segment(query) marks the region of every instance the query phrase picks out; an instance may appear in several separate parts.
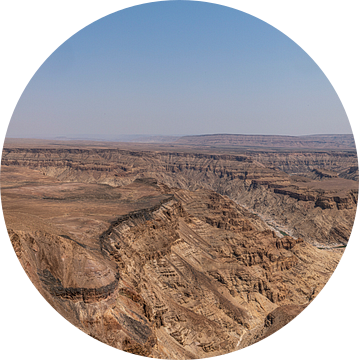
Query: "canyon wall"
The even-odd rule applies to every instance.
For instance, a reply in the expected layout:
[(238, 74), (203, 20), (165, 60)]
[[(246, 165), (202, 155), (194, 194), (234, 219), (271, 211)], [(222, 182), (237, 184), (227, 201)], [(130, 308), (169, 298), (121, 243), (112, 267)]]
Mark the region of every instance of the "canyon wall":
[(335, 269), (342, 255), (343, 249), (320, 250), (302, 239), (289, 236), (278, 236), (261, 217), (247, 210), (230, 199), (209, 189), (199, 188), (195, 190), (172, 188), (152, 178), (142, 178), (118, 187), (101, 184), (62, 181), (26, 167), (2, 165), (2, 201), (7, 228), (16, 253), (28, 276), (41, 293), (56, 310), (73, 324), (91, 336), (109, 345), (132, 353), (149, 357), (179, 359), (202, 358), (224, 354), (255, 343), (279, 329), (302, 311), (319, 293)]
[(358, 195), (357, 186), (356, 154), (351, 152), (336, 152), (288, 153), (268, 151), (238, 153), (238, 155), (218, 153), (214, 154), (189, 152), (135, 151), (114, 149), (14, 148), (4, 148), (2, 162), (6, 166), (19, 166), (40, 171), (48, 176), (52, 176), (62, 181), (107, 184), (113, 186), (120, 186), (128, 184), (139, 178), (152, 178), (173, 188), (193, 190), (202, 189), (210, 189), (227, 196), (268, 221), (279, 234), (287, 233), (295, 237), (301, 237), (313, 244), (327, 246), (345, 245), (349, 239), (354, 220)]
[(355, 151), (284, 151), (280, 152), (266, 151), (261, 151), (259, 152), (248, 152), (252, 158), (270, 167), (274, 167), (283, 171), (289, 174), (296, 174), (311, 178), (326, 177), (339, 177), (358, 181), (358, 166), (357, 155)]

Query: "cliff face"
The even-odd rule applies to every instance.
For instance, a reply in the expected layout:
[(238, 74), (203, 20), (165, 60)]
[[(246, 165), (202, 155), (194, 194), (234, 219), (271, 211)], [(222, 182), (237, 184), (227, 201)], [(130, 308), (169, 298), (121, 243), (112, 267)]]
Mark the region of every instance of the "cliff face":
[(151, 177), (171, 187), (192, 190), (206, 188), (228, 196), (251, 211), (260, 215), (279, 231), (290, 234), (295, 237), (302, 237), (314, 244), (321, 244), (327, 246), (336, 246), (347, 243), (353, 224), (358, 196), (355, 165), (357, 161), (355, 152), (314, 152), (310, 153), (254, 151), (236, 155), (230, 154), (185, 153), (156, 151), (152, 152), (111, 149), (5, 148), (2, 160), (3, 165), (24, 167), (38, 170), (49, 176), (53, 176), (62, 181), (104, 184), (119, 186), (129, 184), (137, 178)]
[(283, 171), (289, 174), (301, 175), (309, 178), (338, 177), (354, 180), (358, 181), (358, 163), (356, 151), (290, 151), (276, 152), (262, 150), (264, 151), (250, 152), (252, 158), (270, 167), (274, 167)]
[(320, 181), (302, 181), (302, 179), (291, 178), (288, 184), (272, 182), (253, 181), (246, 190), (241, 192), (240, 196), (234, 197), (240, 203), (249, 208), (279, 230), (296, 237), (302, 237), (312, 244), (319, 244), (327, 246), (336, 246), (340, 243), (346, 244), (349, 239), (355, 215), (357, 200), (357, 193), (356, 184), (342, 180), (331, 179)]
[(121, 187), (111, 187), (101, 184), (75, 183), (64, 182), (23, 167), (5, 165), (2, 170), (2, 199), (8, 231), (19, 260), (33, 283), (54, 308), (71, 322), (90, 335), (114, 347), (137, 354), (151, 357), (181, 359), (209, 357), (226, 353), (245, 347), (267, 336), (287, 323), (312, 301), (330, 277), (341, 257), (342, 249), (321, 250), (301, 239), (277, 236), (261, 218), (231, 200), (209, 189), (192, 190), (173, 188), (154, 179), (142, 178)]

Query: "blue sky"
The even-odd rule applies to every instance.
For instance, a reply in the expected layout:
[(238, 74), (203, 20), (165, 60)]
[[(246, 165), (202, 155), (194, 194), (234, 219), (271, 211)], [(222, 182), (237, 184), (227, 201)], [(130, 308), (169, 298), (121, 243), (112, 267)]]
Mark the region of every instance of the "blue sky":
[(135, 134), (185, 135), (219, 133), (298, 135), (328, 133), (351, 133), (350, 125), (339, 99), (327, 78), (306, 53), (286, 36), (271, 26), (252, 16), (230, 8), (202, 2), (170, 1), (142, 5), (123, 10), (103, 18), (81, 30), (62, 45), (46, 60), (29, 83), (18, 103), (9, 126), (7, 137), (53, 137), (60, 136), (75, 137), (84, 135), (99, 138)]

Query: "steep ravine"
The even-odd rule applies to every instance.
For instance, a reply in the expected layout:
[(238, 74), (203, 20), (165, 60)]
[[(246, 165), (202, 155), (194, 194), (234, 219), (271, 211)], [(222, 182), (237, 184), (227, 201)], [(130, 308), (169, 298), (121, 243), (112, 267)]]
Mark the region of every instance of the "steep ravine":
[(340, 177), (354, 180), (358, 180), (358, 160), (355, 150), (349, 151), (285, 151), (281, 152), (267, 151), (264, 150), (259, 152), (247, 152), (254, 159), (270, 167), (274, 167), (283, 171), (289, 174), (299, 174), (307, 176), (312, 176), (311, 172), (316, 169), (326, 169), (336, 174)]
[[(312, 301), (328, 280), (340, 260), (342, 250), (320, 250), (299, 238), (279, 237), (257, 216), (237, 204), (227, 196), (223, 196), (212, 190), (200, 188), (194, 191), (170, 187), (153, 179), (143, 178), (123, 187), (68, 183), (29, 170), (16, 173), (17, 166), (7, 172), (2, 193), (5, 217), (11, 239), (20, 262), (34, 284), (54, 308), (68, 320), (93, 337), (107, 344), (132, 353), (149, 357), (179, 359), (202, 358), (224, 354), (248, 346), (276, 331), (298, 314)], [(100, 210), (105, 202), (108, 208)], [(128, 205), (135, 209), (128, 211)]]
[[(22, 149), (4, 148), (2, 161), (4, 165), (24, 166), (32, 169), (36, 169), (49, 176), (53, 176), (62, 181), (98, 183), (119, 186), (131, 183), (137, 178), (151, 177), (171, 187), (193, 190), (204, 188), (211, 189), (234, 200), (243, 205), (253, 212), (270, 219), (295, 237), (301, 237), (310, 243), (322, 246), (337, 246), (348, 242), (353, 224), (357, 205), (358, 191), (357, 181), (336, 176), (324, 176), (332, 171), (354, 173), (353, 166), (356, 162), (356, 154), (351, 152), (276, 153), (263, 151), (240, 155), (236, 155), (165, 152), (141, 152), (113, 149)], [(292, 176), (285, 172), (305, 172), (308, 177)], [(325, 165), (329, 170), (318, 171), (317, 166)], [(324, 174), (319, 180), (317, 174)]]

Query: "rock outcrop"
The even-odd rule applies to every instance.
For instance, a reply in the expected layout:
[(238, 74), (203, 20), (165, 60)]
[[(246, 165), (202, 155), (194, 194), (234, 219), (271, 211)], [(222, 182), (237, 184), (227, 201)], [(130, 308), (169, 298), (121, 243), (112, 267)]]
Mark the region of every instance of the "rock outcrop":
[[(291, 151), (269, 151), (264, 150), (260, 151), (248, 151), (247, 153), (254, 159), (270, 167), (273, 167), (292, 175), (298, 175), (314, 179), (320, 179), (324, 177), (336, 177), (336, 176), (347, 179), (358, 180), (358, 163), (356, 151), (314, 151), (299, 151), (295, 150)], [(331, 176), (324, 176), (324, 174), (329, 175)]]
[[(122, 176), (123, 186), (109, 186), (100, 182), (116, 181), (114, 165), (106, 166), (78, 151), (67, 157), (67, 162), (82, 169), (75, 173), (71, 172), (72, 167), (60, 168), (53, 158), (59, 154), (31, 152), (15, 165), (6, 165), (6, 161), (16, 161), (5, 157), (2, 168), (2, 201), (7, 228), (17, 256), (32, 282), (55, 309), (72, 323), (93, 337), (109, 345), (132, 353), (150, 357), (178, 359), (201, 358), (224, 354), (247, 346), (269, 335), (287, 323), (312, 301), (328, 280), (340, 260), (343, 249), (320, 250), (303, 239), (277, 235), (262, 218), (241, 206), (228, 197), (210, 189), (221, 175), (211, 156), (201, 158), (210, 170), (193, 171), (189, 156), (180, 163), (192, 176), (183, 170), (188, 178), (178, 176), (188, 186), (181, 188), (172, 186), (175, 178), (165, 172), (157, 173), (166, 183), (142, 176), (131, 181), (140, 164), (153, 164), (153, 171), (158, 168), (155, 158), (141, 157), (131, 164), (132, 176)], [(217, 158), (215, 162), (230, 161), (224, 169), (242, 184), (243, 191), (250, 191), (252, 182), (260, 176), (260, 168), (266, 175), (272, 172), (262, 165), (240, 158), (234, 160)], [(277, 172), (276, 182), (289, 185), (287, 177)], [(92, 174), (90, 182), (78, 182), (87, 174)], [(209, 180), (210, 186), (201, 186), (202, 175)], [(107, 174), (94, 181), (96, 177), (91, 171)], [(245, 164), (245, 168), (233, 169), (236, 163)], [(331, 211), (344, 211), (334, 207)]]
[(356, 152), (342, 151), (302, 153), (287, 151), (254, 151), (232, 154), (189, 151), (185, 152), (120, 150), (115, 148), (60, 147), (56, 146), (45, 148), (21, 148), (13, 146), (4, 148), (2, 160), (3, 165), (24, 167), (37, 170), (48, 176), (52, 176), (62, 181), (103, 184), (114, 186), (121, 186), (132, 183), (136, 178), (153, 178), (168, 186), (191, 190), (206, 188), (227, 196), (267, 220), (280, 232), (287, 233), (295, 237), (301, 237), (314, 244), (329, 246), (339, 246), (348, 242), (354, 220), (358, 195), (358, 186), (355, 165), (357, 161)]

